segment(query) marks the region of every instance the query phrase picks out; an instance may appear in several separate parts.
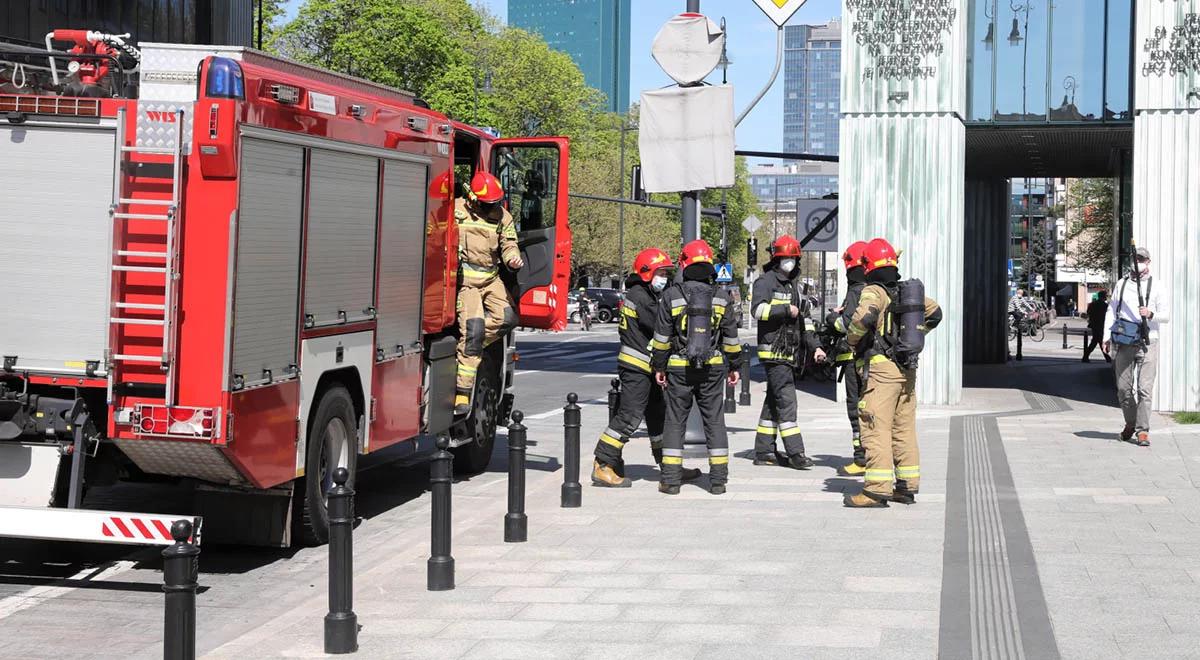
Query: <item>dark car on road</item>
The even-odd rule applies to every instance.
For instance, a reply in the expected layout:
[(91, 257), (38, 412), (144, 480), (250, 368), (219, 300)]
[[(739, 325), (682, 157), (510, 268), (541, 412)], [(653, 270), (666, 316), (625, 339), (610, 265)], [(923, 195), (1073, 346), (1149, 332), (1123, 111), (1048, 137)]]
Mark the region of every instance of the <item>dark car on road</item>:
[(616, 320), (620, 304), (623, 298), (622, 293), (616, 289), (606, 288), (586, 288), (586, 295), (593, 303), (593, 314), (598, 322), (607, 323)]

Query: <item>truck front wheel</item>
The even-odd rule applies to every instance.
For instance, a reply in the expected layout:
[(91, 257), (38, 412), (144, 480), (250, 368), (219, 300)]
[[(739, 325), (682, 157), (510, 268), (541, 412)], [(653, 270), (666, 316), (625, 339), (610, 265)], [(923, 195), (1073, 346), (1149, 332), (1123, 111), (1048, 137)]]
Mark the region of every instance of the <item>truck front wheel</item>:
[(299, 494), (300, 519), (299, 532), (304, 545), (318, 545), (327, 542), (329, 526), (325, 495), (332, 486), (333, 471), (338, 467), (345, 467), (351, 475), (347, 485), (353, 487), (355, 479), (357, 432), (356, 418), (353, 400), (344, 385), (334, 385), (325, 391), (318, 404), (307, 431), (306, 465), (305, 477), (298, 485), (303, 487)]
[(493, 453), (497, 426), (500, 422), (500, 391), (498, 351), (493, 348), (489, 348), (479, 366), (474, 396), (470, 415), (462, 426), (463, 440), (472, 440), (453, 449), (455, 473), (468, 476), (481, 473), (487, 469)]

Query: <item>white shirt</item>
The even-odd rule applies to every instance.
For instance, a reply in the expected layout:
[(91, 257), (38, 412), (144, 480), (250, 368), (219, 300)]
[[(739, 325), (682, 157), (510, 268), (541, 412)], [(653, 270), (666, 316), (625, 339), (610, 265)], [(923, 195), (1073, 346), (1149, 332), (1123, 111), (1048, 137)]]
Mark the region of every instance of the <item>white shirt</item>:
[[(1114, 296), (1108, 303), (1103, 334), (1103, 342), (1110, 341), (1112, 327), (1118, 318), (1140, 323), (1141, 318), (1138, 312), (1139, 304), (1139, 289), (1136, 282), (1128, 276), (1117, 283), (1113, 291)], [(1160, 325), (1169, 321), (1167, 309), (1163, 303), (1162, 284), (1154, 280), (1149, 276), (1143, 276), (1141, 280), (1141, 294), (1144, 299), (1149, 289), (1149, 300), (1144, 300), (1144, 306), (1151, 310), (1153, 314), (1149, 321), (1149, 341), (1158, 341)]]

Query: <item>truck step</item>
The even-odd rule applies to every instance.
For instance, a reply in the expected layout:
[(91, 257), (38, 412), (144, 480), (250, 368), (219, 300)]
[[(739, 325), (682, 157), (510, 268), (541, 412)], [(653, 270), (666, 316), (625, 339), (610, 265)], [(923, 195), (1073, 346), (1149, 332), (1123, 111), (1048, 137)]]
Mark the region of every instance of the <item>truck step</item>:
[(160, 221), (167, 221), (171, 219), (171, 216), (167, 215), (133, 213), (119, 212), (115, 212), (112, 214), (114, 218), (147, 220)]
[(161, 356), (140, 355), (120, 354), (111, 356), (114, 361), (133, 362), (139, 362), (159, 364), (163, 363)]
[(167, 206), (172, 206), (176, 204), (173, 200), (153, 199), (120, 198), (118, 201), (120, 204), (133, 205)]
[(140, 251), (118, 250), (116, 255), (127, 257), (140, 257), (151, 258), (164, 259), (168, 256), (165, 252), (147, 251)]
[(112, 268), (113, 271), (126, 272), (137, 272), (160, 273), (166, 273), (166, 267), (135, 266), (119, 265), (114, 265)]
[(140, 303), (118, 302), (114, 306), (119, 309), (147, 310), (154, 311), (164, 311), (166, 307), (162, 304)]
[(149, 325), (162, 326), (166, 323), (161, 319), (147, 319), (135, 318), (111, 317), (109, 322), (116, 324), (139, 325)]

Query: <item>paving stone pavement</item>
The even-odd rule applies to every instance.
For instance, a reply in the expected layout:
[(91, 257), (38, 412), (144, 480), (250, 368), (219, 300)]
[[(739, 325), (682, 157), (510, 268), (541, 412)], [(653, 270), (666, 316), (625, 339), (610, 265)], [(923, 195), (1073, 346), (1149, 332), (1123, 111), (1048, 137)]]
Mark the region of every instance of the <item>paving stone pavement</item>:
[[(365, 521), (356, 530), (355, 610), (361, 623), (360, 658), (836, 658), (857, 657), (950, 658), (948, 637), (976, 632), (945, 629), (947, 606), (981, 617), (976, 595), (945, 579), (944, 570), (963, 557), (947, 556), (947, 532), (969, 523), (947, 518), (947, 485), (965, 465), (950, 463), (956, 417), (992, 414), (1011, 478), (1011, 509), (1019, 512), (1034, 566), (1009, 566), (1017, 577), (1033, 572), (1051, 633), (1049, 641), (1008, 630), (1028, 645), (990, 656), (1000, 658), (1136, 658), (1197, 657), (1200, 640), (1200, 432), (1157, 417), (1150, 450), (1119, 442), (1120, 413), (1091, 382), (1104, 377), (1102, 364), (1079, 369), (1068, 354), (1026, 345), (1025, 362), (1004, 367), (1017, 383), (1042, 392), (1046, 401), (1015, 388), (995, 370), (975, 375), (994, 386), (967, 388), (961, 406), (921, 408), (922, 489), (916, 506), (861, 511), (842, 508), (841, 495), (859, 484), (835, 473), (850, 451), (843, 404), (802, 392), (799, 417), (816, 467), (808, 472), (752, 466), (749, 457), (763, 384), (753, 385), (754, 404), (729, 416), (731, 454), (729, 493), (709, 495), (705, 477), (673, 498), (656, 493), (656, 474), (644, 436), (625, 450), (633, 488), (612, 491), (584, 485), (582, 509), (558, 508), (562, 446), (561, 416), (530, 420), (529, 542), (502, 543), (506, 485), (498, 471), (454, 484), (454, 553), (458, 588), (437, 593), (425, 591), (429, 509), (428, 493)], [(201, 656), (215, 658), (322, 656), (322, 618), (326, 610), (323, 547), (291, 556), (287, 583), (261, 584), (235, 603), (217, 608), (201, 593), (198, 636)], [(582, 454), (587, 460), (606, 418), (603, 405), (583, 408)], [(122, 658), (161, 655), (158, 638), (119, 647)], [(0, 642), (0, 656), (43, 657), (33, 645), (22, 646), (7, 635)], [(20, 620), (44, 639), (58, 623), (44, 617)], [(86, 619), (84, 628), (99, 636), (111, 623)], [(1068, 409), (1027, 414), (1048, 400)], [(155, 630), (156, 620), (135, 620), (125, 625)], [(1003, 529), (1011, 551), (1016, 533), (1006, 520)], [(703, 458), (688, 458), (685, 464), (705, 468)], [(972, 638), (977, 649), (989, 640)]]

